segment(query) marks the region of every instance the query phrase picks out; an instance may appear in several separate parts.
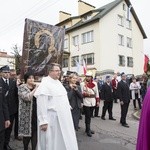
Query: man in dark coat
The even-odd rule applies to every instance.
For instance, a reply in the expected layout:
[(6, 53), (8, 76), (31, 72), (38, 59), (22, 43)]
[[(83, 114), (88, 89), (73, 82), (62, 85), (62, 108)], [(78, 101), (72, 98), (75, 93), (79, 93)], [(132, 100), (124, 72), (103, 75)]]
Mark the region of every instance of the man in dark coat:
[(108, 110), (109, 116), (109, 120), (117, 120), (113, 118), (112, 110), (113, 106), (113, 90), (111, 84), (110, 76), (106, 76), (106, 82), (103, 84), (102, 89), (102, 95), (101, 93), (102, 97), (102, 100), (104, 100), (104, 106), (103, 104), (102, 115), (101, 117), (104, 121), (105, 119), (105, 115), (107, 110)]
[(0, 80), (0, 150), (3, 150), (5, 137), (5, 128), (8, 128), (10, 124), (9, 118), (9, 114), (7, 105), (4, 92), (3, 90), (4, 90), (2, 86), (2, 82)]
[(121, 76), (121, 80), (118, 84), (118, 90), (117, 88), (118, 92), (118, 97), (120, 101), (121, 109), (121, 115), (120, 122), (122, 125), (123, 126), (129, 128), (129, 126), (126, 121), (126, 117), (128, 112), (128, 109), (130, 101), (130, 93), (129, 86), (126, 81), (126, 77), (125, 73), (122, 73)]
[[(14, 127), (14, 138), (17, 140), (21, 140), (21, 137), (18, 137), (18, 110), (16, 114), (15, 112), (15, 117), (14, 122), (15, 120)], [(13, 82), (16, 82), (17, 86), (18, 87), (21, 83), (20, 79), (17, 79), (17, 73), (15, 69), (10, 69), (10, 78), (15, 81)], [(18, 106), (20, 104), (17, 104), (17, 108)], [(19, 82), (18, 83), (18, 81), (19, 81)]]
[(10, 74), (10, 70), (9, 66), (6, 65), (6, 66), (1, 67), (1, 71), (2, 77), (0, 78), (0, 82), (4, 91), (3, 90), (7, 103), (8, 109), (10, 121), (11, 125), (10, 123), (9, 129), (8, 127), (5, 131), (5, 135), (4, 150), (12, 150), (12, 149), (9, 145), (10, 137), (12, 129), (15, 116), (18, 110), (18, 91), (17, 86), (15, 81), (11, 79), (9, 79)]

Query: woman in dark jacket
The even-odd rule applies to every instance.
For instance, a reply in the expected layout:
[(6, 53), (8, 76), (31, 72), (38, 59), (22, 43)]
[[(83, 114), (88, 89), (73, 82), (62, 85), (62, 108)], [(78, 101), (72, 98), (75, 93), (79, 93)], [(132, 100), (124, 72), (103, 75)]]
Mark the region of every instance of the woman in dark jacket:
[(65, 85), (66, 90), (67, 90), (69, 102), (71, 106), (71, 110), (73, 119), (74, 126), (76, 131), (78, 131), (79, 125), (78, 127), (79, 123), (80, 113), (81, 106), (82, 108), (83, 99), (80, 87), (81, 86), (77, 85), (77, 82), (78, 78), (76, 74), (71, 74), (69, 77), (69, 84), (67, 85)]

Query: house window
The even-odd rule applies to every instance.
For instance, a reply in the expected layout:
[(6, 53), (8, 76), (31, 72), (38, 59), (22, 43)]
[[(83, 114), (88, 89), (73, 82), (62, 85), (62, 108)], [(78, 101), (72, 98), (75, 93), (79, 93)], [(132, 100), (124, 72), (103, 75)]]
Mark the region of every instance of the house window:
[(128, 37), (127, 38), (127, 47), (132, 48), (132, 39)]
[(128, 29), (132, 29), (132, 27), (131, 20), (126, 20), (126, 26)]
[(131, 15), (132, 17), (131, 12), (132, 5), (130, 5), (127, 9), (127, 20), (130, 20), (131, 22)]
[(118, 15), (118, 25), (123, 26), (124, 26), (124, 23), (123, 16)]
[(92, 16), (91, 15), (87, 15), (83, 17), (83, 21), (86, 21), (92, 18)]
[(79, 56), (75, 56), (71, 58), (71, 66), (73, 67), (77, 66), (77, 62), (79, 62)]
[(90, 42), (94, 41), (93, 40), (93, 31), (88, 31), (90, 32), (83, 33), (82, 36), (82, 43), (84, 44)]
[(121, 55), (119, 55), (119, 66), (125, 66), (125, 56)]
[(70, 58), (63, 58), (62, 66), (63, 68), (68, 67), (69, 59)]
[(67, 49), (68, 47), (68, 39), (65, 39), (64, 42), (64, 49)]
[(82, 55), (82, 59), (84, 59), (84, 60), (86, 64), (86, 65), (90, 65), (94, 64), (94, 53), (92, 53), (88, 54)]
[(79, 36), (77, 35), (78, 36), (74, 36), (72, 39), (73, 45), (75, 46), (79, 45)]
[(127, 66), (129, 67), (133, 67), (133, 58), (131, 57), (127, 57)]
[(120, 34), (118, 34), (118, 38), (119, 42), (118, 40), (119, 45), (125, 46), (124, 45), (124, 36)]
[(126, 4), (123, 3), (123, 10), (126, 11)]
[(62, 27), (65, 29), (69, 28), (71, 26), (67, 25), (63, 25)]

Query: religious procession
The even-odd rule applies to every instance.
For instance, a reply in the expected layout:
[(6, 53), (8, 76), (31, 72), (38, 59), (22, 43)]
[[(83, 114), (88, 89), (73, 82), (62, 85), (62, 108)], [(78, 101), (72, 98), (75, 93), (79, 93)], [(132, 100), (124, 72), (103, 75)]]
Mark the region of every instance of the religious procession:
[[(14, 56), (10, 56), (5, 52), (0, 50), (0, 146), (0, 150), (150, 150), (150, 141), (149, 143), (150, 133), (149, 129), (150, 123), (149, 119), (150, 109), (150, 60), (148, 55), (143, 52), (143, 39), (147, 38), (146, 34), (131, 4), (130, 0), (116, 0), (97, 9), (92, 5), (86, 2), (78, 0), (78, 16), (73, 17), (68, 13), (60, 11), (60, 22), (54, 25), (26, 18), (24, 24), (24, 31), (21, 55), (17, 50), (17, 45), (14, 49)], [(115, 15), (118, 19), (113, 19)], [(112, 24), (111, 29), (108, 25)]]
[[(120, 103), (121, 114), (120, 115), (120, 124), (122, 127), (129, 128), (126, 118), (131, 99), (133, 102), (133, 110), (140, 110), (144, 107), (143, 113), (144, 113), (140, 123), (137, 150), (141, 150), (140, 140), (141, 138), (145, 139), (147, 135), (143, 130), (148, 127), (145, 118), (148, 114), (147, 104), (149, 103), (149, 95), (150, 93), (148, 89), (149, 85), (149, 81), (144, 78), (140, 79), (133, 77), (128, 81), (125, 73), (120, 73), (114, 74), (113, 78), (106, 76), (105, 80), (93, 77), (92, 72), (88, 71), (86, 72), (84, 80), (81, 79), (76, 72), (68, 71), (59, 81), (61, 74), (61, 68), (59, 64), (55, 63), (51, 63), (48, 68), (48, 76), (42, 78), (40, 83), (35, 83), (35, 75), (31, 72), (25, 72), (23, 83), (20, 78), (20, 74), (16, 75), (16, 70), (10, 70), (9, 66), (4, 66), (0, 68), (1, 76), (0, 81), (1, 93), (1, 135), (0, 150), (12, 150), (9, 144), (11, 136), (12, 130), (14, 130), (14, 138), (23, 143), (24, 150), (28, 150), (29, 144), (31, 141), (31, 150), (78, 150), (76, 134), (80, 129), (80, 120), (84, 118), (85, 125), (84, 128), (86, 135), (90, 138), (95, 134), (91, 124), (93, 118), (101, 118), (102, 120), (106, 120), (106, 114), (108, 110), (108, 119), (112, 121), (116, 121), (113, 114), (113, 103)], [(100, 105), (103, 105), (101, 112), (99, 111)]]

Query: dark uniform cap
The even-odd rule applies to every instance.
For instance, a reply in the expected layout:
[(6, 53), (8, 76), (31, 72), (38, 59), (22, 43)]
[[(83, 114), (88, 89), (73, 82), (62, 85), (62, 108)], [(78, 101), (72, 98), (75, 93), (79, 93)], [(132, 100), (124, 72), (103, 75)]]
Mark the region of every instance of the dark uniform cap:
[(10, 69), (8, 65), (6, 65), (0, 68), (1, 73), (2, 72), (10, 72)]
[(106, 79), (109, 79), (110, 77), (111, 76), (106, 76)]
[(121, 77), (126, 74), (123, 72), (121, 73)]

